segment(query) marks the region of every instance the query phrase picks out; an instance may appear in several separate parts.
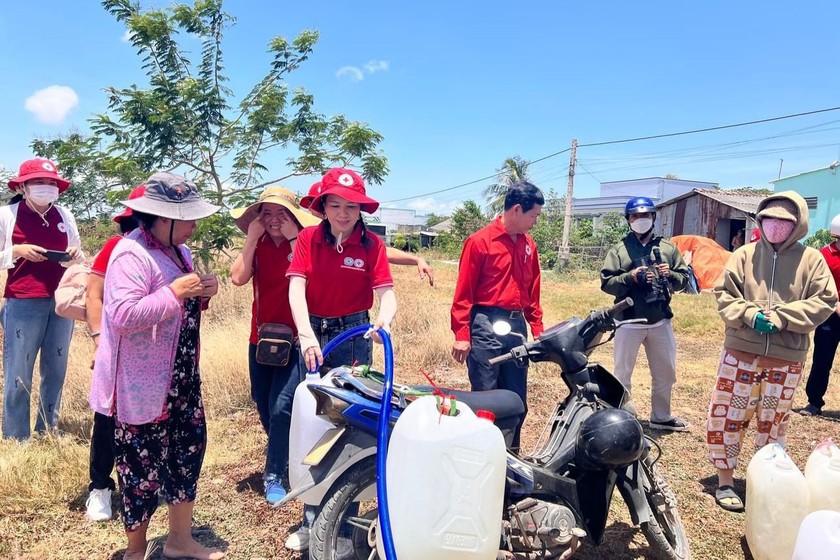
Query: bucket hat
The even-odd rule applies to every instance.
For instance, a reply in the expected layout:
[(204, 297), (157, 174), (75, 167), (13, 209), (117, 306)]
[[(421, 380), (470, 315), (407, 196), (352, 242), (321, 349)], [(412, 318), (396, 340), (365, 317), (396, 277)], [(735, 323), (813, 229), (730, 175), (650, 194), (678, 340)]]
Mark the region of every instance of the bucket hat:
[(322, 182), (319, 180), (311, 186), (307, 195), (301, 198), (300, 205), (302, 208), (309, 209), (314, 199), (320, 196), (322, 187)]
[(120, 202), (134, 211), (175, 220), (196, 220), (207, 217), (218, 211), (221, 207), (208, 203), (201, 198), (194, 183), (182, 176), (167, 172), (154, 173), (145, 183), (146, 187), (145, 193), (140, 197)]
[[(128, 197), (129, 200), (140, 198), (145, 193), (146, 187), (145, 185), (139, 185), (133, 189), (130, 193)], [(123, 218), (131, 217), (133, 214), (133, 210), (130, 208), (126, 208), (123, 212), (113, 217), (113, 221), (119, 224)]]
[(275, 204), (286, 208), (293, 216), (300, 226), (305, 227), (317, 225), (322, 221), (302, 209), (297, 205), (295, 195), (289, 190), (281, 186), (273, 186), (265, 189), (256, 202), (245, 208), (230, 209), (230, 213), (239, 229), (246, 233), (251, 222), (258, 217), (263, 204)]
[(55, 180), (60, 194), (68, 189), (70, 185), (70, 181), (59, 176), (56, 165), (48, 159), (34, 158), (23, 162), (20, 166), (18, 176), (8, 181), (8, 187), (13, 190), (21, 188), (25, 182), (38, 178)]
[(324, 211), (323, 201), (327, 195), (332, 194), (351, 202), (360, 204), (361, 210), (369, 214), (373, 213), (379, 208), (379, 203), (366, 195), (366, 191), (362, 177), (354, 171), (344, 168), (332, 168), (322, 178), (320, 195), (311, 202), (310, 209), (323, 215)]

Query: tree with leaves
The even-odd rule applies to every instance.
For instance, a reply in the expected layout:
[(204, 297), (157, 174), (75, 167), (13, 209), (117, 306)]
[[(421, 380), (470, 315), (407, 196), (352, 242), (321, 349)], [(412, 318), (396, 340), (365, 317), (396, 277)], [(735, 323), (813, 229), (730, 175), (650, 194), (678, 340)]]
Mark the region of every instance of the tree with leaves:
[[(239, 100), (227, 85), (222, 46), (224, 30), (236, 20), (222, 10), (222, 0), (196, 0), (191, 4), (176, 4), (166, 8), (142, 9), (136, 0), (102, 0), (103, 8), (128, 28), (130, 41), (140, 56), (148, 82), (147, 86), (107, 87), (108, 110), (91, 118), (92, 137), (62, 138), (50, 142), (38, 141), (33, 146), (39, 154), (53, 153), (60, 167), (84, 170), (97, 185), (90, 187), (102, 201), (116, 182), (121, 195), (156, 170), (175, 170), (196, 182), (210, 201), (233, 208), (253, 201), (263, 187), (297, 175), (320, 174), (330, 167), (347, 166), (357, 167), (369, 182), (380, 184), (388, 171), (387, 160), (378, 148), (383, 136), (363, 123), (354, 122), (341, 115), (329, 117), (316, 112), (313, 95), (300, 88), (290, 92), (284, 80), (311, 56), (319, 32), (306, 29), (291, 41), (279, 36), (268, 41), (269, 71)], [(236, 231), (226, 212), (203, 221), (195, 239), (207, 250), (227, 247)], [(178, 40), (185, 36), (198, 37), (201, 42), (200, 56), (194, 62)], [(281, 169), (269, 168), (264, 159), (271, 154), (283, 154), (285, 166)]]
[(483, 212), (478, 204), (471, 200), (467, 200), (458, 208), (453, 213), (451, 218), (452, 222), (452, 226), (450, 230), (439, 235), (435, 242), (435, 247), (450, 255), (460, 255), (461, 250), (465, 240), (471, 235), (486, 225), (490, 220)]
[(518, 156), (514, 156), (506, 159), (502, 167), (497, 170), (498, 174), (498, 180), (484, 189), (483, 194), (487, 201), (487, 206), (488, 212), (491, 216), (498, 214), (504, 210), (504, 202), (507, 192), (509, 186), (519, 181), (529, 181), (528, 172), (529, 162)]

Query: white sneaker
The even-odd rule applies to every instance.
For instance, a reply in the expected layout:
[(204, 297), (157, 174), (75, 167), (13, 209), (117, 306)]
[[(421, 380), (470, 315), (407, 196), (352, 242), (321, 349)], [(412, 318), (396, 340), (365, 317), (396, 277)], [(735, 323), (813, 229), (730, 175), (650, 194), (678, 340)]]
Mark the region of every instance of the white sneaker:
[(285, 548), (294, 551), (301, 551), (308, 550), (310, 538), (310, 529), (307, 527), (302, 527), (290, 535), (285, 542)]
[(86, 503), (86, 516), (93, 521), (106, 521), (112, 518), (111, 498), (112, 492), (109, 488), (103, 489), (95, 489), (91, 491)]

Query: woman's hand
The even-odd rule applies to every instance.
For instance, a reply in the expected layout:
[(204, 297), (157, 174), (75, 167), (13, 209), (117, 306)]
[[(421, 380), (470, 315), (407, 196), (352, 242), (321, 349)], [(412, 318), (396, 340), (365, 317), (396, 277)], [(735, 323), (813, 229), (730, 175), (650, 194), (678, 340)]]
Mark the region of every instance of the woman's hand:
[(383, 318), (378, 318), (374, 323), (373, 327), (370, 332), (370, 335), (373, 341), (379, 344), (382, 344), (382, 339), (379, 333), (380, 330), (385, 330), (390, 336), (390, 324), (386, 324)]
[(253, 220), (252, 220), (248, 227), (247, 238), (255, 241), (261, 237), (265, 233), (265, 229), (259, 217)]
[(200, 276), (200, 279), (202, 286), (201, 298), (208, 298), (212, 297), (216, 295), (218, 291), (218, 277), (214, 274), (205, 274)]
[(298, 235), (300, 230), (299, 230), (297, 222), (295, 220), (288, 217), (283, 213), (280, 218), (280, 226), (281, 232), (287, 240), (291, 240), (295, 239)]
[(321, 350), (318, 346), (310, 346), (303, 351), (304, 359), (308, 372), (313, 372), (318, 370), (323, 362), (323, 356)]
[(418, 257), (417, 267), (421, 279), (427, 278), (431, 287), (434, 287), (434, 274), (432, 269), (425, 259)]
[(37, 245), (31, 244), (20, 244), (13, 246), (13, 259), (17, 259), (22, 258), (28, 261), (35, 262), (42, 262), (46, 260), (45, 249)]
[(81, 259), (82, 253), (81, 248), (74, 246), (69, 246), (66, 251), (69, 255), (71, 261), (77, 261)]
[(189, 298), (201, 296), (204, 289), (201, 278), (197, 273), (190, 273), (178, 277), (171, 282), (170, 287), (177, 298), (182, 301)]

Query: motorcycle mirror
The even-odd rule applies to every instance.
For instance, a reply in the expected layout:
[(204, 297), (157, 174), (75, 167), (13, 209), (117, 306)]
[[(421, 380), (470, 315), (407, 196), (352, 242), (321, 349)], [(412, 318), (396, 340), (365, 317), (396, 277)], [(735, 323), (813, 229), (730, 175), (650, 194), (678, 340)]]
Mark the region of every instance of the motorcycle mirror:
[(504, 321), (497, 321), (492, 324), (492, 328), (494, 333), (499, 336), (506, 336), (510, 334), (512, 330), (511, 326), (508, 322)]

